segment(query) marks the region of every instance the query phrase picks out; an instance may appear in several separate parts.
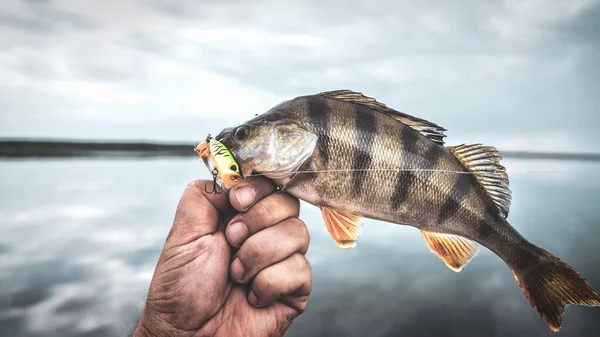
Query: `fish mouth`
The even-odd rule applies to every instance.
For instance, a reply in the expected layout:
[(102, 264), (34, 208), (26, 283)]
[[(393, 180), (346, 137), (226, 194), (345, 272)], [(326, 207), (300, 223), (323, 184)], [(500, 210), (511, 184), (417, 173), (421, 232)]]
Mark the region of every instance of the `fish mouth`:
[(243, 177), (244, 178), (252, 176), (264, 176), (270, 179), (275, 180), (283, 179), (292, 175), (295, 175), (300, 168), (308, 159), (313, 152), (309, 152), (308, 155), (304, 155), (297, 161), (289, 165), (283, 166), (278, 165), (274, 168), (261, 168), (260, 165), (256, 165), (256, 159), (246, 163), (239, 163), (240, 167), (240, 171)]

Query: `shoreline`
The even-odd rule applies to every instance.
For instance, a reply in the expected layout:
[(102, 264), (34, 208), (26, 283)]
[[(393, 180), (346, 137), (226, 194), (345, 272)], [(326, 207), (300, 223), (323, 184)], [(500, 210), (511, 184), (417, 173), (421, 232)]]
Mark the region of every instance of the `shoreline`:
[[(74, 140), (26, 139), (0, 139), (0, 158), (4, 159), (41, 158), (64, 158), (93, 157), (112, 158), (135, 157), (194, 157), (198, 155), (193, 151), (194, 145), (190, 144), (144, 141), (108, 141)], [(600, 161), (600, 153), (574, 153), (552, 152), (516, 151), (504, 151), (499, 148), (499, 153), (502, 158), (529, 159), (564, 160), (587, 161)]]

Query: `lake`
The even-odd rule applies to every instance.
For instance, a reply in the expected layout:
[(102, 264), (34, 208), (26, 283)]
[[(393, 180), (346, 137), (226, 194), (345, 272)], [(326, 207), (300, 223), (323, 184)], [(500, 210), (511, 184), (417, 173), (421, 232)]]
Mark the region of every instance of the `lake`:
[[(131, 329), (141, 309), (159, 252), (170, 227), (178, 200), (187, 183), (195, 179), (209, 177), (207, 170), (196, 158), (168, 159), (120, 159), (12, 160), (0, 161), (0, 336), (125, 336)], [(555, 335), (524, 296), (505, 264), (485, 248), (459, 273), (453, 272), (427, 248), (418, 230), (366, 219), (364, 233), (355, 249), (346, 252), (335, 245), (327, 232), (316, 207), (302, 203), (301, 217), (309, 226), (311, 245), (307, 255), (313, 270), (313, 290), (306, 312), (294, 321), (286, 336), (578, 336), (600, 336), (600, 308), (567, 307), (561, 332)], [(513, 198), (509, 220), (526, 238), (556, 255), (579, 270), (595, 289), (600, 290), (600, 162), (513, 160), (503, 160), (509, 174)]]

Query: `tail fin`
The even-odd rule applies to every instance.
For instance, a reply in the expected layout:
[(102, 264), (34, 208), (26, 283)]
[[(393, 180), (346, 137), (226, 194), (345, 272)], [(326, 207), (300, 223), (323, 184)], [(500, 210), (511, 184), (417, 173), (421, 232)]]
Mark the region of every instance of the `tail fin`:
[(578, 272), (555, 256), (543, 249), (539, 259), (535, 264), (518, 274), (513, 270), (513, 275), (517, 282), (529, 300), (532, 307), (536, 308), (539, 313), (547, 322), (552, 331), (557, 332), (560, 330), (563, 318), (562, 317), (566, 306), (573, 304), (592, 306), (600, 306), (600, 297)]

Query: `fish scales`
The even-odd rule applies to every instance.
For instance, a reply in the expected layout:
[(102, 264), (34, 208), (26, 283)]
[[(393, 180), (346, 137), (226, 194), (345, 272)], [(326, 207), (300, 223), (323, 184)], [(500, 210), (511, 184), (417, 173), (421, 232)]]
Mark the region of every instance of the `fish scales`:
[[(502, 225), (495, 222), (485, 222), (486, 219), (494, 219), (497, 211), (490, 198), (471, 174), (451, 174), (447, 172), (427, 171), (422, 169), (430, 167), (434, 170), (469, 172), (447, 149), (433, 143), (414, 130), (384, 115), (378, 114), (371, 109), (358, 107), (354, 104), (309, 95), (285, 102), (274, 108), (271, 113), (277, 112), (277, 119), (296, 119), (318, 136), (319, 161), (322, 165), (315, 179), (307, 179), (288, 190), (293, 193), (297, 192), (303, 200), (317, 199), (305, 194), (318, 193), (320, 202), (337, 208), (359, 213), (365, 217), (409, 225), (423, 229), (437, 229), (481, 242), (477, 232), (498, 232), (488, 227)], [(366, 145), (370, 150), (369, 166), (361, 178), (361, 195), (353, 196), (357, 180), (352, 164)], [(404, 186), (405, 182), (396, 180), (396, 176), (404, 172), (411, 172), (414, 180), (406, 190), (406, 200), (395, 207), (390, 201), (397, 189), (396, 185)], [(357, 131), (366, 125), (359, 115), (366, 115), (375, 120), (375, 133), (375, 137), (364, 137), (366, 129)], [(455, 190), (457, 181), (468, 182), (468, 185), (460, 185), (460, 190)], [(480, 224), (478, 231), (472, 231), (474, 222)], [(366, 143), (364, 139), (373, 139), (373, 144)], [(494, 214), (486, 214), (486, 210), (492, 210)], [(494, 206), (486, 208), (486, 202)], [(351, 168), (348, 173), (342, 171)]]
[[(333, 110), (329, 102), (318, 99), (309, 99), (311, 112), (310, 116), (317, 116), (324, 111), (328, 116), (326, 125), (321, 124), (321, 120), (314, 118), (311, 123), (310, 128), (315, 132), (322, 135), (327, 141), (322, 143), (318, 148), (322, 157), (322, 162), (319, 171), (330, 170), (335, 168), (340, 169), (348, 167), (347, 162), (354, 160), (355, 154), (354, 146), (358, 134), (356, 124), (355, 113), (353, 107), (345, 107), (350, 109), (341, 115), (337, 110), (335, 114), (328, 113)], [(314, 182), (315, 188), (323, 201), (334, 198), (338, 195), (351, 195), (356, 188), (350, 175), (341, 172), (337, 173), (330, 173), (321, 172), (316, 175), (320, 178)], [(330, 188), (335, 185), (335, 190)], [(348, 127), (340, 127), (345, 124)], [(325, 175), (327, 179), (322, 179)]]
[[(300, 120), (307, 120), (312, 129), (318, 137), (317, 146), (319, 148), (322, 158), (323, 164), (327, 165), (329, 158), (329, 150), (330, 121), (332, 117), (331, 111), (324, 100), (314, 99), (308, 98), (294, 104), (292, 107), (291, 113), (296, 116)], [(304, 119), (304, 114), (308, 114), (308, 118)], [(281, 107), (283, 110), (284, 106)]]
[(351, 196), (355, 198), (361, 196), (361, 192), (365, 183), (369, 178), (369, 174), (371, 171), (373, 162), (372, 157), (372, 153), (374, 149), (374, 144), (377, 133), (377, 120), (376, 115), (364, 112), (365, 108), (361, 106), (355, 105), (353, 113), (354, 115), (355, 129), (353, 162), (352, 183), (352, 191)]
[[(396, 182), (394, 188), (390, 201), (391, 211), (394, 212), (398, 210), (400, 206), (406, 202), (413, 188), (418, 189), (419, 179), (420, 178), (417, 173), (410, 170), (399, 170), (395, 178)], [(400, 141), (402, 148), (402, 152), (408, 155), (402, 155), (400, 167), (411, 167), (411, 163), (407, 158), (410, 153), (416, 154), (417, 150), (414, 139), (418, 136), (408, 128), (405, 128), (400, 131), (401, 136)], [(424, 169), (435, 169), (435, 162), (422, 160)], [(394, 144), (393, 142), (386, 142), (387, 148), (393, 148)], [(430, 150), (432, 149), (428, 149), (425, 156), (431, 155)], [(431, 172), (427, 172), (426, 174), (421, 176), (421, 178), (425, 178)], [(391, 138), (385, 137), (381, 137), (387, 140)]]
[(373, 99), (356, 92), (343, 90), (298, 97), (280, 104), (237, 127), (224, 129), (217, 137), (234, 155), (245, 176), (254, 171), (269, 177), (283, 190), (320, 208), (328, 230), (338, 246), (347, 249), (353, 248), (362, 232), (362, 217), (419, 228), (430, 249), (453, 270), (459, 271), (478, 253), (476, 242), (489, 249), (505, 261), (523, 292), (554, 332), (560, 330), (564, 308), (570, 304), (600, 306), (600, 297), (578, 272), (555, 256), (525, 239), (506, 219), (510, 203), (507, 175), (495, 148), (478, 145), (445, 146), (441, 127), (429, 122), (391, 109)]
[[(403, 171), (401, 170), (428, 167), (452, 171), (468, 172), (448, 151), (434, 150), (435, 145), (410, 128), (403, 125), (386, 116), (376, 114), (372, 111), (363, 107), (357, 108), (352, 104), (319, 98), (311, 98), (311, 100), (322, 100), (326, 102), (311, 105), (310, 109), (324, 109), (320, 111), (337, 111), (329, 118), (328, 129), (328, 161), (321, 171), (333, 171), (319, 173), (315, 183), (323, 202), (339, 208), (357, 211), (364, 216), (386, 221), (395, 221), (421, 228), (443, 226), (454, 233), (470, 237), (470, 231), (461, 230), (474, 216), (484, 220), (484, 213), (473, 214), (482, 203), (480, 198), (468, 196), (478, 194), (474, 191), (477, 183), (472, 175), (425, 171)], [(406, 199), (397, 209), (390, 201), (396, 192), (396, 185), (404, 186), (407, 181), (396, 181), (396, 176), (404, 172), (410, 172), (414, 182), (405, 189)], [(358, 157), (357, 152), (369, 156), (369, 166), (360, 166), (359, 169), (364, 169), (360, 182), (354, 172), (337, 172), (346, 169)], [(358, 115), (364, 120), (375, 121), (376, 128), (364, 127), (370, 123), (362, 123)], [(357, 184), (365, 186), (360, 195), (353, 195)], [(321, 121), (317, 119), (317, 124), (311, 125), (317, 133), (321, 126)], [(416, 215), (412, 213), (414, 209), (429, 210)], [(372, 137), (365, 137), (366, 132), (375, 133)], [(436, 152), (436, 157), (425, 157)], [(475, 203), (476, 207), (471, 207), (469, 201)], [(320, 115), (313, 110), (310, 115)], [(366, 154), (365, 147), (371, 152)], [(373, 141), (368, 144), (365, 140)], [(435, 213), (440, 216), (431, 216)]]
[[(363, 108), (348, 104), (340, 107), (335, 101), (324, 100), (318, 97), (309, 99), (325, 101), (321, 104), (311, 104), (311, 109), (318, 108), (323, 108), (327, 110), (335, 109), (336, 115), (328, 122), (328, 148), (324, 150), (329, 154), (328, 159), (318, 170), (332, 172), (320, 172), (314, 183), (323, 202), (333, 204), (342, 202), (350, 208), (364, 205), (365, 200), (376, 200), (382, 198), (382, 194), (372, 188), (374, 184), (380, 185), (393, 172), (379, 172), (373, 170), (377, 164), (373, 159), (374, 148), (378, 138), (377, 133), (379, 116), (369, 113)], [(322, 126), (313, 124), (308, 127), (319, 131)], [(311, 111), (311, 115), (318, 115), (318, 112)], [(390, 165), (384, 162), (386, 167), (392, 169)], [(352, 166), (352, 170), (344, 171)], [(321, 122), (313, 119), (317, 123)]]

